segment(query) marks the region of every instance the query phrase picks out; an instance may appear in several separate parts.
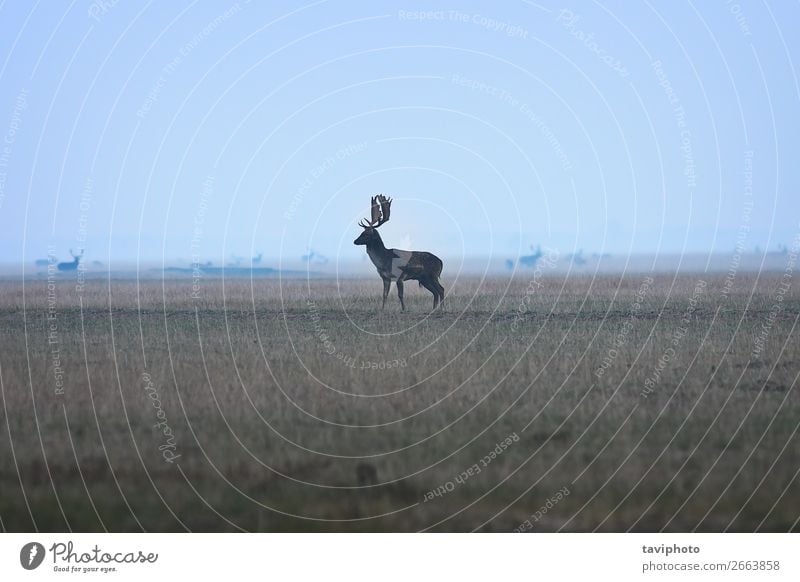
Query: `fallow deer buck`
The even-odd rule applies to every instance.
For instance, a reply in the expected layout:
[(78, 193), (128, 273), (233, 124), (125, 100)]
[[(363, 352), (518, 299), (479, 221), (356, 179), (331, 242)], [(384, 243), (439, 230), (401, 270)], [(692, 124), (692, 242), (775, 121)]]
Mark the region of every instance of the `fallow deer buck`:
[(444, 289), (439, 280), (443, 265), (442, 261), (432, 253), (421, 251), (409, 251), (386, 248), (377, 230), (383, 224), (389, 220), (392, 200), (382, 195), (371, 197), (371, 219), (366, 223), (362, 221), (358, 223), (364, 230), (354, 242), (355, 245), (365, 245), (369, 257), (383, 280), (383, 307), (384, 309), (392, 280), (395, 281), (401, 308), (405, 310), (403, 281), (408, 280), (417, 280), (419, 285), (429, 290), (433, 295), (433, 304), (434, 310), (444, 298)]

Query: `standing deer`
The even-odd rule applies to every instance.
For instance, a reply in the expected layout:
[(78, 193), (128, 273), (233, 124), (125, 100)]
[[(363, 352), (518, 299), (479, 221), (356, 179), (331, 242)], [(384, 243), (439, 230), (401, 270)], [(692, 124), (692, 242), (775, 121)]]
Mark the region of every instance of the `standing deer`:
[(371, 221), (358, 223), (364, 229), (360, 236), (354, 241), (354, 245), (365, 245), (369, 257), (383, 280), (383, 307), (384, 309), (392, 280), (396, 283), (398, 295), (402, 309), (405, 310), (403, 281), (408, 280), (415, 280), (433, 294), (433, 304), (434, 310), (444, 298), (444, 289), (439, 280), (443, 265), (442, 261), (432, 253), (394, 249), (387, 249), (376, 229), (389, 220), (392, 199), (379, 195), (371, 198)]
[(75, 255), (70, 248), (70, 253), (74, 260), (70, 262), (61, 262), (57, 264), (57, 269), (60, 271), (73, 271), (78, 269), (79, 263), (83, 254), (83, 250), (79, 255)]

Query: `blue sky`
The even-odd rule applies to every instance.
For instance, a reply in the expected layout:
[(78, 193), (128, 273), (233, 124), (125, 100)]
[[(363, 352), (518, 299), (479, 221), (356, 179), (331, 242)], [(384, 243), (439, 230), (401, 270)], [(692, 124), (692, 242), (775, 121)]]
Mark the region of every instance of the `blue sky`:
[(737, 243), (769, 250), (791, 242), (800, 230), (800, 181), (797, 158), (800, 135), (800, 93), (795, 65), (800, 7), (796, 3), (678, 2), (607, 3), (349, 2), (76, 2), (3, 2), (0, 9), (0, 263), (21, 263), (84, 246), (87, 257), (100, 262), (221, 260), (262, 254), (270, 259), (295, 259), (311, 248), (334, 259), (360, 259), (364, 249), (351, 245), (372, 193), (394, 196), (393, 219), (380, 229), (388, 246), (433, 250), (443, 256), (514, 256), (535, 242), (561, 251), (628, 253), (731, 252)]

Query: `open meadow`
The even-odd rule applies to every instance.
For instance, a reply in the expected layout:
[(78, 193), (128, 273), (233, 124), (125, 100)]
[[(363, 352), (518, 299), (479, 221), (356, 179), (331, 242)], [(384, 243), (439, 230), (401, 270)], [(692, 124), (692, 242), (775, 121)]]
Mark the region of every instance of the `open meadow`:
[(443, 309), (432, 312), (429, 292), (406, 286), (407, 311), (402, 313), (393, 288), (384, 312), (380, 311), (380, 279), (233, 279), (175, 280), (91, 279), (81, 288), (65, 276), (50, 286), (45, 278), (0, 282), (0, 519), (6, 531), (593, 531), (797, 531), (800, 514), (800, 402), (798, 398), (800, 290), (779, 272), (756, 274), (644, 274), (583, 276), (527, 271), (510, 278), (443, 280), (448, 293)]

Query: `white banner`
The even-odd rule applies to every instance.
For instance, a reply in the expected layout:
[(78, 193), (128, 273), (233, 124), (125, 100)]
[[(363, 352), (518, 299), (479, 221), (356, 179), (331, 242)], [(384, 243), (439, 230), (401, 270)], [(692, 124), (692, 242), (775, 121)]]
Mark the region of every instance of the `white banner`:
[(263, 579), (344, 581), (475, 580), (630, 580), (800, 580), (798, 565), (799, 536), (788, 534), (345, 534), (0, 534), (0, 580), (164, 580), (192, 575), (208, 579), (220, 577), (230, 580), (256, 575)]

